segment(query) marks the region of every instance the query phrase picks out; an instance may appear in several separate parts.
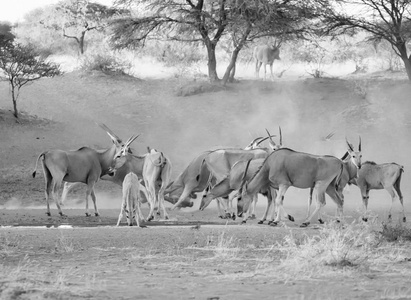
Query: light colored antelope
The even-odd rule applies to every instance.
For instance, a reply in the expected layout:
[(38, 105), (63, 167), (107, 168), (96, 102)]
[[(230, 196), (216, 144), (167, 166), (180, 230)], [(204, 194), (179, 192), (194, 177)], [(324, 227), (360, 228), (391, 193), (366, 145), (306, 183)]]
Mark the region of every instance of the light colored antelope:
[[(147, 219), (150, 221), (154, 218), (154, 211), (159, 209), (163, 209), (163, 214), (165, 219), (169, 219), (169, 217), (164, 204), (164, 193), (166, 188), (170, 182), (171, 176), (172, 166), (170, 160), (161, 152), (156, 151), (155, 149), (151, 149), (149, 153), (146, 156), (143, 168), (143, 177), (146, 189), (148, 194), (150, 206), (150, 211), (149, 215)], [(156, 185), (158, 181), (162, 182), (157, 194), (156, 191)]]
[[(238, 193), (238, 191), (241, 187), (243, 180), (249, 180), (261, 167), (265, 159), (261, 158), (259, 159), (252, 159), (248, 161), (239, 161), (234, 164), (229, 173), (226, 177), (217, 184), (208, 192), (206, 196), (202, 198), (199, 210), (204, 210), (214, 198), (221, 197), (225, 197), (229, 196), (233, 192)], [(271, 191), (266, 189), (258, 191), (269, 198), (267, 207), (263, 217), (264, 221), (271, 207)], [(247, 218), (244, 213), (243, 221), (241, 222), (245, 223)], [(254, 204), (257, 201), (253, 200)]]
[(122, 200), (121, 209), (117, 223), (118, 227), (124, 214), (126, 215), (127, 223), (129, 226), (133, 226), (134, 221), (136, 221), (137, 226), (141, 228), (140, 223), (141, 220), (145, 221), (141, 211), (140, 185), (139, 179), (135, 173), (131, 172), (125, 176), (122, 186)]
[[(174, 199), (178, 198), (172, 209), (175, 209), (185, 203), (190, 203), (189, 197), (192, 198), (196, 198), (195, 193), (202, 192), (206, 190), (212, 179), (211, 173), (203, 162), (206, 157), (211, 153), (220, 150), (209, 150), (204, 152), (203, 152), (193, 159), (185, 169), (166, 189), (166, 199), (168, 198), (172, 201), (170, 198)], [(249, 143), (245, 148), (253, 148), (257, 146), (267, 138), (258, 137)]]
[(266, 80), (266, 65), (270, 65), (271, 78), (274, 78), (273, 71), (273, 63), (275, 59), (280, 60), (280, 51), (281, 41), (279, 44), (275, 43), (271, 45), (264, 45), (256, 46), (254, 49), (253, 53), (253, 57), (255, 60), (255, 73), (257, 78), (259, 78), (259, 72), (262, 64), (264, 67), (264, 80)]
[(287, 190), (291, 186), (296, 187), (301, 189), (314, 187), (317, 193), (316, 202), (317, 206), (315, 211), (303, 222), (302, 226), (307, 226), (314, 215), (318, 213), (320, 217), (321, 207), (325, 205), (325, 191), (331, 183), (334, 187), (333, 192), (328, 195), (337, 203), (339, 217), (342, 217), (343, 201), (336, 190), (336, 186), (339, 182), (343, 169), (342, 161), (335, 157), (331, 156), (320, 156), (299, 152), (286, 148), (282, 148), (271, 153), (266, 159), (260, 169), (250, 181), (244, 182), (242, 188), (241, 199), (238, 199), (237, 206), (238, 215), (241, 216), (249, 207), (253, 196), (262, 189), (274, 189), (278, 190), (275, 201), (275, 205), (277, 213), (275, 220), (270, 225), (276, 226), (282, 217), (287, 218), (293, 222), (294, 218), (286, 213), (282, 205), (284, 196)]
[[(159, 206), (163, 209), (164, 218), (169, 219), (164, 203), (164, 192), (167, 185), (169, 184), (172, 166), (170, 160), (161, 152), (159, 152), (154, 149), (149, 150), (149, 153), (143, 156), (132, 155), (129, 150), (130, 144), (135, 140), (132, 136), (117, 154), (114, 159), (115, 168), (119, 170), (129, 161), (129, 163), (124, 171), (127, 172), (127, 168), (141, 170), (141, 175), (144, 181), (147, 192), (149, 207), (150, 205), (150, 210), (147, 221), (151, 221), (154, 217), (154, 210), (157, 210)], [(141, 166), (142, 163), (142, 170)]]
[[(230, 207), (230, 202), (236, 197), (236, 193), (231, 193), (234, 191), (239, 191), (243, 177), (247, 175), (249, 180), (249, 174), (254, 174), (257, 168), (261, 166), (265, 157), (270, 153), (282, 147), (282, 136), (281, 127), (279, 127), (280, 139), (279, 144), (276, 144), (272, 138), (273, 137), (266, 128), (268, 137), (259, 140), (250, 150), (260, 149), (265, 151), (265, 155), (257, 154), (257, 158), (253, 159), (253, 155), (248, 154), (244, 157), (243, 155), (235, 157), (236, 154), (224, 153), (227, 155), (227, 159), (216, 159), (213, 166), (209, 160), (205, 159), (204, 162), (212, 174), (219, 172), (223, 174), (226, 172), (223, 178), (207, 193), (203, 197), (200, 206), (200, 210), (204, 210), (215, 197), (226, 197), (231, 194), (226, 205), (228, 207)], [(257, 202), (257, 193), (254, 197), (253, 201), (247, 216), (243, 217), (243, 223), (247, 218), (255, 219), (255, 210)], [(262, 220), (265, 221), (272, 202), (270, 197), (268, 200), (267, 207)], [(269, 144), (270, 148), (259, 148), (259, 144), (266, 139), (269, 139)], [(247, 173), (245, 168), (247, 161), (253, 161), (250, 165), (251, 169)], [(235, 161), (228, 172), (224, 167), (229, 166), (232, 161)], [(215, 166), (221, 166), (219, 171)], [(268, 191), (264, 191), (263, 194), (267, 195)], [(236, 158), (231, 159), (230, 155)], [(246, 156), (250, 159), (245, 160)], [(220, 169), (222, 165), (224, 169)]]
[(96, 198), (94, 190), (95, 183), (104, 175), (108, 173), (108, 170), (116, 153), (122, 149), (123, 144), (120, 138), (113, 134), (111, 130), (103, 124), (99, 124), (107, 133), (110, 137), (113, 143), (111, 147), (101, 151), (87, 147), (83, 147), (74, 151), (52, 150), (42, 152), (38, 157), (36, 163), (35, 168), (32, 174), (33, 178), (35, 177), (37, 168), (38, 161), (42, 158), (42, 163), (45, 180), (45, 192), (47, 207), (46, 215), (50, 216), (49, 198), (51, 193), (55, 201), (59, 214), (64, 216), (60, 206), (60, 202), (55, 195), (63, 182), (79, 182), (87, 184), (86, 199), (86, 216), (90, 216), (88, 209), (88, 199), (90, 195), (93, 201), (95, 213), (97, 217), (99, 214), (96, 203)]
[(402, 206), (403, 222), (406, 222), (406, 219), (403, 202), (403, 196), (400, 187), (401, 177), (405, 167), (395, 163), (390, 163), (376, 164), (375, 162), (367, 161), (362, 164), (362, 168), (358, 171), (358, 179), (351, 181), (360, 188), (364, 209), (363, 220), (367, 222), (367, 210), (370, 190), (375, 189), (385, 189), (390, 194), (392, 201), (389, 212), (388, 217), (391, 220), (391, 212), (394, 201), (397, 196)]
[[(361, 147), (361, 137), (359, 141), (358, 151), (355, 151), (353, 145), (346, 140), (347, 146), (348, 146), (347, 151), (341, 159), (343, 162), (343, 171), (337, 190), (342, 200), (344, 200), (343, 190), (347, 184), (357, 178), (358, 170), (361, 169), (362, 164), (361, 163), (362, 156)], [(313, 188), (310, 188), (310, 196), (308, 200), (307, 215), (307, 219), (310, 214), (310, 207), (312, 202), (312, 198)], [(328, 194), (333, 192), (334, 187), (332, 185), (327, 188), (326, 193)], [(324, 220), (320, 219), (318, 221), (322, 224)]]

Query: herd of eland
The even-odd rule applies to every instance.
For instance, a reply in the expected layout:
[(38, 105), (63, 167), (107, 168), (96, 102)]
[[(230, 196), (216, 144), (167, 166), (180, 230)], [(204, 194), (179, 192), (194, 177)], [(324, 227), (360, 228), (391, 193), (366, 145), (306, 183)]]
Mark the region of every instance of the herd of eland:
[[(400, 184), (404, 167), (395, 163), (378, 164), (368, 161), (362, 163), (361, 137), (356, 151), (353, 145), (346, 140), (347, 151), (341, 159), (330, 155), (316, 155), (297, 151), (283, 146), (281, 128), (279, 128), (279, 143), (275, 143), (271, 134), (266, 130), (268, 136), (256, 138), (244, 148), (227, 148), (205, 151), (192, 160), (180, 175), (171, 182), (172, 166), (170, 159), (162, 152), (149, 148), (146, 154), (138, 155), (130, 146), (139, 136), (134, 134), (125, 142), (104, 124), (98, 124), (108, 135), (112, 142), (112, 146), (102, 150), (84, 147), (74, 151), (52, 150), (42, 152), (37, 158), (33, 178), (40, 160), (43, 167), (47, 213), (50, 217), (49, 199), (53, 197), (60, 215), (64, 216), (61, 206), (73, 185), (80, 183), (86, 184), (86, 216), (90, 216), (88, 209), (88, 199), (90, 195), (94, 203), (95, 216), (99, 215), (94, 187), (98, 180), (108, 180), (121, 186), (123, 193), (117, 227), (125, 213), (128, 225), (136, 224), (140, 227), (162, 213), (165, 220), (169, 217), (164, 201), (172, 203), (172, 209), (194, 206), (192, 200), (197, 197), (196, 193), (203, 193), (199, 209), (203, 210), (216, 198), (220, 217), (235, 219), (235, 215), (242, 218), (241, 223), (246, 223), (247, 219), (255, 218), (255, 207), (258, 193), (267, 197), (267, 206), (263, 216), (258, 223), (262, 224), (268, 219), (268, 224), (275, 227), (283, 218), (294, 222), (294, 217), (288, 214), (283, 207), (284, 197), (289, 187), (310, 190), (306, 217), (300, 226), (307, 227), (314, 216), (318, 215), (318, 221), (322, 224), (321, 210), (325, 203), (325, 193), (337, 204), (337, 221), (343, 217), (344, 187), (348, 184), (354, 184), (360, 188), (364, 207), (363, 220), (367, 222), (367, 209), (370, 189), (386, 189), (393, 199), (399, 198), (402, 207), (403, 221), (406, 221)], [(149, 214), (145, 219), (140, 208), (146, 201), (149, 206)], [(316, 209), (310, 213), (313, 191), (316, 195)], [(61, 199), (56, 196), (63, 182), (64, 186)], [(233, 209), (232, 200), (237, 197), (237, 208)], [(261, 146), (266, 139), (270, 146), (266, 148)], [(391, 218), (392, 203), (387, 217)]]

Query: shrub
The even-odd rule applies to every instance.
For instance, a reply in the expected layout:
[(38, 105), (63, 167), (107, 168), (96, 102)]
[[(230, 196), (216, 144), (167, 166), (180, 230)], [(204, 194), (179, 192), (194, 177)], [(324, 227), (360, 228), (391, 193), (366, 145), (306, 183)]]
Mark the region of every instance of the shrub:
[(120, 75), (128, 74), (131, 67), (131, 63), (121, 60), (114, 55), (106, 54), (91, 54), (89, 55), (85, 55), (82, 59), (81, 66), (80, 64), (80, 69), (84, 71), (101, 71), (105, 73), (115, 74)]
[(399, 241), (400, 240), (404, 240), (411, 241), (411, 228), (409, 228), (405, 226), (400, 223), (395, 225), (393, 225), (389, 223), (383, 223), (382, 226), (382, 230), (378, 233), (380, 233), (381, 237), (389, 242)]

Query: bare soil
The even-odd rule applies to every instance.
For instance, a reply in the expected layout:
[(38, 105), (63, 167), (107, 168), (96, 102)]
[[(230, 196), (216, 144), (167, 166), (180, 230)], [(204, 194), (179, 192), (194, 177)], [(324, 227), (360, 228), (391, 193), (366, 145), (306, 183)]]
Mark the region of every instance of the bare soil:
[[(239, 221), (219, 219), (213, 206), (202, 213), (197, 210), (197, 200), (193, 208), (170, 212), (171, 220), (149, 223), (147, 228), (114, 227), (119, 213), (121, 192), (120, 187), (101, 180), (96, 187), (100, 217), (84, 217), (84, 188), (80, 187), (71, 194), (64, 210), (68, 217), (60, 218), (52, 202), (52, 217), (45, 216), (44, 179), (39, 169), (36, 178), (31, 177), (37, 155), (47, 149), (76, 149), (86, 145), (97, 148), (110, 146), (109, 138), (94, 122), (105, 123), (124, 139), (135, 133), (143, 134), (134, 144), (139, 153), (144, 153), (148, 145), (167, 153), (173, 163), (173, 179), (201, 151), (222, 146), (241, 147), (257, 136), (264, 135), (266, 127), (274, 134), (281, 125), (284, 145), (301, 151), (342, 156), (345, 150), (345, 135), (356, 145), (359, 134), (362, 139), (364, 160), (374, 160), (380, 163), (394, 161), (406, 166), (402, 185), (407, 216), (411, 221), (409, 201), (411, 190), (408, 173), (411, 169), (410, 150), (411, 112), (409, 98), (411, 88), (407, 82), (382, 78), (359, 77), (355, 78), (265, 82), (244, 80), (223, 90), (184, 97), (177, 96), (185, 82), (178, 80), (142, 80), (129, 77), (114, 77), (99, 73), (87, 74), (75, 72), (57, 78), (41, 80), (22, 90), (19, 106), (23, 114), (18, 124), (6, 107), (12, 107), (6, 83), (0, 83), (1, 106), (6, 108), (0, 114), (0, 290), (0, 299), (243, 299), (257, 298), (318, 299), (410, 299), (409, 278), (409, 261), (377, 268), (352, 266), (336, 267), (331, 275), (313, 274), (305, 279), (292, 280), (283, 273), (265, 271), (278, 265), (284, 257), (274, 249), (287, 235), (316, 235), (320, 226), (315, 224), (306, 229), (299, 229), (298, 222), (303, 219), (308, 191), (291, 190), (286, 194), (285, 208), (296, 217), (297, 223), (286, 222), (278, 228), (258, 224), (254, 219), (241, 226)], [(386, 191), (371, 192), (370, 208), (378, 217), (377, 222), (385, 220), (391, 201)], [(359, 219), (361, 207), (361, 197), (356, 187), (351, 187), (346, 195), (347, 223)], [(329, 200), (326, 210), (331, 221), (336, 206)], [(400, 207), (397, 201), (394, 205), (394, 222), (398, 219)], [(322, 137), (333, 131), (335, 135), (331, 141), (323, 141)], [(260, 204), (257, 216), (261, 215), (264, 206)]]

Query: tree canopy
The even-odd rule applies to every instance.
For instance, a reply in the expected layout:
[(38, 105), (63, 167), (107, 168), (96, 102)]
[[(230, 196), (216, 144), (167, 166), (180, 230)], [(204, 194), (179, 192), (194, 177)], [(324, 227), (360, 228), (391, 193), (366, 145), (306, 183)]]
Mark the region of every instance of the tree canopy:
[(163, 39), (190, 42), (196, 42), (201, 41), (206, 47), (208, 58), (208, 74), (211, 81), (219, 80), (216, 69), (217, 64), (215, 52), (218, 44), (223, 35), (231, 35), (236, 51), (232, 57), (234, 64), (238, 53), (247, 42), (263, 37), (274, 36), (301, 35), (309, 29), (307, 22), (319, 14), (316, 12), (324, 7), (321, 3), (328, 1), (324, 0), (298, 1), (294, 0), (257, 0), (253, 1), (237, 0), (188, 0), (184, 1), (176, 0), (117, 0), (116, 4), (130, 9), (138, 7), (138, 12), (130, 16), (116, 19), (112, 22), (113, 28), (111, 39), (114, 46), (118, 48), (129, 48), (143, 45), (147, 39)]
[(407, 45), (411, 36), (411, 1), (407, 0), (346, 0), (342, 1), (334, 1), (331, 7), (324, 16), (325, 32), (329, 34), (353, 33), (359, 30), (363, 30), (371, 34), (371, 38), (375, 41), (385, 40), (390, 44), (397, 55), (401, 58), (404, 63), (408, 77), (411, 81), (411, 58), (408, 54), (407, 49)]

